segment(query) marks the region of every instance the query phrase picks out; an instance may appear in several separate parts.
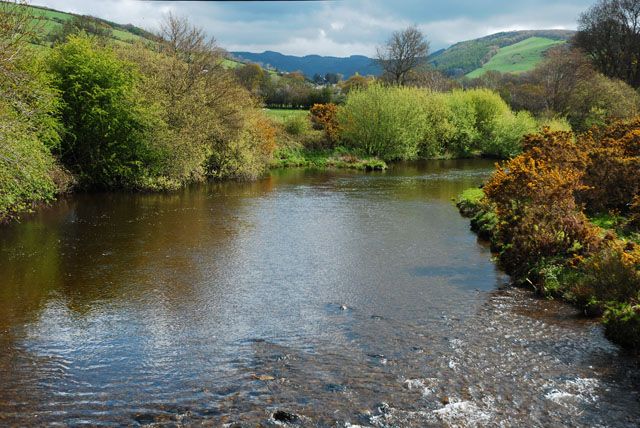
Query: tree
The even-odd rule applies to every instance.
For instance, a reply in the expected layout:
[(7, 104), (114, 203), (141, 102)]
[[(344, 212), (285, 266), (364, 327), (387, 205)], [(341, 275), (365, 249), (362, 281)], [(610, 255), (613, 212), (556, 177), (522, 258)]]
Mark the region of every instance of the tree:
[(235, 69), (235, 74), (240, 84), (253, 94), (258, 96), (263, 86), (264, 80), (269, 78), (267, 74), (258, 64), (246, 64)]
[(607, 76), (623, 80), (635, 88), (640, 87), (640, 0), (601, 0), (580, 16), (578, 31), (574, 40), (575, 45), (590, 55), (598, 69)]
[(385, 45), (377, 49), (376, 62), (380, 65), (384, 72), (384, 78), (394, 83), (402, 85), (406, 82), (408, 74), (413, 70), (426, 62), (429, 48), (429, 44), (422, 32), (416, 26), (412, 26), (402, 31), (394, 32)]
[(424, 65), (409, 72), (406, 77), (405, 84), (411, 86), (426, 88), (433, 91), (440, 92), (445, 92), (460, 88), (460, 84), (454, 80), (445, 75), (441, 72), (426, 65)]
[(570, 114), (570, 101), (572, 96), (580, 84), (593, 79), (595, 72), (593, 67), (584, 53), (576, 49), (570, 49), (564, 46), (560, 46), (547, 52), (547, 57), (532, 73), (532, 79), (541, 85), (543, 95), (547, 110), (564, 115)]
[(53, 50), (49, 60), (49, 68), (52, 74), (54, 87), (61, 93), (62, 107), (60, 113), (65, 129), (62, 141), (55, 151), (65, 166), (79, 177), (81, 184), (90, 187), (135, 187), (140, 179), (147, 176), (158, 154), (152, 146), (153, 115), (146, 107), (138, 91), (139, 76), (134, 66), (118, 59), (114, 51), (100, 46), (95, 39), (84, 35), (75, 36), (70, 35), (66, 42)]
[(38, 33), (42, 30), (41, 20), (32, 13), (24, 1), (18, 0), (12, 1), (4, 1), (0, 2), (0, 71), (3, 77), (9, 77), (9, 71), (31, 39), (34, 39)]
[(110, 26), (104, 22), (96, 18), (89, 16), (83, 15), (81, 16), (75, 16), (71, 19), (65, 21), (61, 28), (50, 36), (50, 40), (55, 44), (64, 42), (68, 36), (84, 32), (89, 35), (93, 35), (97, 37), (108, 38), (112, 36), (112, 30)]
[(326, 73), (324, 79), (328, 84), (336, 84), (343, 79), (341, 75), (336, 73)]
[(346, 96), (351, 90), (358, 89), (366, 89), (374, 80), (374, 78), (369, 76), (369, 77), (362, 76), (357, 73), (345, 80), (340, 85), (341, 90)]

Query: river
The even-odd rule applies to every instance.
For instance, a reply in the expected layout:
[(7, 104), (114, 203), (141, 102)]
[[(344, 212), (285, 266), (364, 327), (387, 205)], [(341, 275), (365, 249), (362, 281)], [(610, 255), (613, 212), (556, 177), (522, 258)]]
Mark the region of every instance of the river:
[(467, 160), (401, 164), (386, 172), (279, 170), (255, 183), (213, 183), (166, 194), (78, 194), (0, 231), (0, 425), (144, 425), (271, 426), (289, 421), (292, 425), (330, 427), (517, 426), (637, 426), (640, 419), (640, 365), (605, 339), (599, 323), (581, 318), (574, 308), (557, 302), (533, 298), (529, 291), (507, 287), (508, 278), (494, 267), (489, 249), (469, 231), (468, 220), (460, 217), (451, 200), (465, 188), (479, 184), (491, 171), (491, 161)]

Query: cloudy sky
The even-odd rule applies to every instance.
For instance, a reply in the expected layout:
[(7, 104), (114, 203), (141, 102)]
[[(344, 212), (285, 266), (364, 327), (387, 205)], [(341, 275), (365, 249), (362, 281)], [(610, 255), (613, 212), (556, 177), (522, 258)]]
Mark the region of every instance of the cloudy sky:
[(47, 6), (59, 10), (93, 15), (120, 23), (130, 23), (148, 29), (156, 29), (164, 14), (171, 12), (187, 17), (215, 37), (220, 45), (230, 51), (246, 51), (259, 52), (271, 50), (293, 55), (315, 54), (341, 56), (356, 54), (373, 55), (376, 46), (384, 42), (392, 31), (414, 24), (418, 25), (430, 40), (432, 50), (446, 47), (454, 43), (502, 31), (529, 29), (575, 29), (579, 14), (593, 4), (596, 0), (492, 0), (488, 1), (470, 0), (395, 0), (391, 1), (375, 0), (293, 1), (198, 1), (76, 0), (31, 0), (33, 4)]

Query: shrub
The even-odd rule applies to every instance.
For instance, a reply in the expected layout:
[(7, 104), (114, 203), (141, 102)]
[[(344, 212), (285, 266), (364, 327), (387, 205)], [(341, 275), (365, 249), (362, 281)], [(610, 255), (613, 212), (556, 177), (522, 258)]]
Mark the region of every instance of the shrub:
[(474, 105), (470, 102), (466, 92), (462, 91), (455, 91), (447, 95), (447, 102), (451, 115), (449, 121), (453, 127), (453, 131), (445, 143), (445, 148), (447, 152), (456, 157), (467, 157), (478, 151), (478, 144), (481, 138), (480, 133), (476, 126), (477, 120), (477, 113)]
[(500, 220), (497, 229), (497, 237), (502, 248), (500, 261), (509, 273), (524, 275), (542, 258), (559, 257), (571, 257), (575, 255), (587, 254), (597, 246), (597, 234), (575, 202), (574, 193), (581, 188), (581, 174), (571, 149), (575, 146), (571, 135), (567, 133), (553, 133), (548, 130), (537, 136), (529, 136), (524, 143), (528, 150), (498, 168), (484, 188), (486, 194), (490, 201), (496, 204), (496, 212)]
[(609, 305), (604, 315), (605, 333), (607, 337), (627, 348), (640, 350), (640, 305), (631, 303), (615, 303)]
[(327, 141), (332, 145), (336, 143), (338, 139), (338, 120), (337, 116), (338, 110), (338, 106), (332, 103), (326, 104), (314, 104), (310, 110), (310, 116), (315, 129), (324, 130)]
[(449, 104), (447, 100), (448, 95), (439, 93), (425, 92), (422, 108), (424, 112), (424, 126), (423, 135), (419, 145), (419, 156), (427, 158), (445, 155), (445, 146), (454, 136), (456, 131), (455, 126), (452, 120), (452, 112)]
[(522, 151), (522, 139), (526, 135), (536, 132), (537, 128), (537, 123), (530, 113), (524, 111), (514, 114), (509, 111), (494, 119), (493, 128), (489, 137), (484, 137), (481, 143), (481, 149), (483, 154), (500, 158), (509, 158), (514, 156)]
[(10, 219), (22, 212), (30, 209), (33, 203), (51, 201), (58, 190), (55, 180), (55, 171), (59, 169), (54, 159), (37, 135), (30, 130), (29, 123), (19, 119), (7, 109), (6, 105), (0, 102), (0, 222)]
[(52, 201), (56, 194), (66, 189), (70, 181), (68, 174), (61, 169), (50, 150), (60, 143), (60, 123), (56, 117), (59, 105), (59, 100), (55, 91), (51, 89), (49, 76), (44, 72), (41, 60), (29, 46), (28, 41), (35, 37), (39, 28), (31, 15), (31, 11), (19, 3), (10, 2), (0, 5), (0, 223), (15, 218), (23, 212), (30, 211), (35, 204)]
[(308, 126), (307, 119), (303, 117), (297, 116), (293, 116), (285, 119), (284, 124), (284, 128), (287, 133), (292, 136), (298, 136), (304, 133)]
[(473, 105), (475, 112), (475, 126), (479, 133), (480, 139), (489, 139), (494, 133), (496, 124), (502, 119), (510, 114), (511, 110), (503, 99), (496, 93), (487, 89), (472, 89), (464, 92), (465, 98)]
[(584, 147), (588, 153), (588, 160), (583, 181), (586, 187), (579, 195), (579, 200), (585, 203), (589, 212), (604, 212), (610, 210), (615, 210), (625, 213), (629, 210), (632, 200), (640, 191), (640, 127), (640, 120), (626, 122), (618, 122), (602, 130), (590, 132), (582, 138)]
[(385, 160), (414, 159), (418, 156), (419, 145), (423, 138), (426, 119), (422, 106), (425, 98), (422, 91), (403, 87), (386, 87), (375, 84), (365, 89), (359, 90), (352, 90), (347, 97), (343, 107), (339, 110), (338, 120), (341, 131), (340, 135), (342, 140), (351, 147), (359, 149), (369, 155), (378, 156)]
[(594, 297), (601, 302), (626, 302), (631, 301), (640, 302), (640, 256), (640, 249), (637, 245), (611, 239), (605, 241), (603, 248), (585, 261), (581, 267), (583, 274), (579, 285), (583, 294)]
[(569, 121), (574, 129), (580, 131), (587, 130), (594, 126), (603, 126), (612, 121), (633, 118), (639, 114), (640, 96), (632, 87), (622, 81), (608, 78), (600, 74), (596, 74), (593, 78), (580, 82), (575, 91), (571, 94), (569, 102)]
[(82, 36), (70, 36), (67, 42), (55, 48), (50, 56), (49, 67), (54, 77), (53, 84), (61, 93), (62, 100), (61, 117), (65, 127), (62, 141), (55, 151), (67, 168), (78, 176), (83, 185), (91, 187), (129, 187), (142, 177), (150, 173), (159, 155), (151, 145), (151, 131), (154, 127), (154, 118), (144, 105), (137, 92), (138, 74), (133, 66), (118, 59), (114, 52), (108, 48), (101, 47), (92, 39)]
[(275, 139), (276, 131), (266, 117), (257, 112), (253, 115), (246, 117), (243, 129), (237, 137), (225, 146), (225, 150), (214, 150), (208, 162), (208, 170), (210, 175), (217, 178), (255, 179), (264, 173), (272, 158), (275, 147)]

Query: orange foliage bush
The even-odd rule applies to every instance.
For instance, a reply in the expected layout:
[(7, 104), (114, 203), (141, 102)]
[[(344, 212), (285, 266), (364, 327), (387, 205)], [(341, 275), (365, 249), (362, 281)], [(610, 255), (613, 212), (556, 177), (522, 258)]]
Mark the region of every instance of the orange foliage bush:
[(524, 144), (526, 152), (500, 166), (483, 189), (490, 201), (494, 203), (499, 220), (496, 232), (496, 237), (502, 250), (501, 261), (508, 273), (523, 275), (542, 258), (587, 254), (596, 248), (598, 242), (597, 231), (589, 222), (576, 203), (574, 193), (582, 188), (581, 182), (582, 174), (580, 166), (585, 162), (582, 154), (578, 151), (570, 133), (544, 130), (543, 133), (526, 137)]
[(338, 123), (337, 116), (338, 106), (332, 103), (328, 103), (326, 104), (314, 104), (310, 110), (311, 120), (314, 126), (314, 128), (324, 130), (328, 141), (333, 144), (338, 140)]
[(640, 270), (640, 247), (632, 242), (624, 242), (611, 237), (603, 241), (603, 248), (585, 261), (581, 267), (583, 276), (576, 286), (578, 297), (582, 294), (583, 301), (592, 296), (601, 302), (613, 301), (626, 302), (633, 304), (640, 304)]

